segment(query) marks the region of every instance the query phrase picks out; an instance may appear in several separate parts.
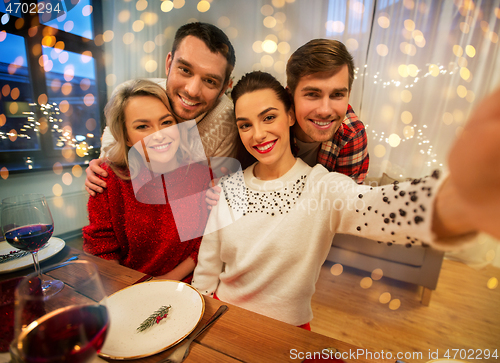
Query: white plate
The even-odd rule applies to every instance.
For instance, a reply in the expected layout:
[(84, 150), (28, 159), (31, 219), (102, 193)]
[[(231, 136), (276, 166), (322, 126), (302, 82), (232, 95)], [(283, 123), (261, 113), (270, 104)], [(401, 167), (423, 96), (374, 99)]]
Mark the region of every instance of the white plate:
[[(19, 270), (30, 267), (33, 268), (33, 259), (30, 253), (26, 256), (12, 260), (6, 262), (0, 263), (0, 274), (7, 273)], [(65, 247), (65, 243), (62, 239), (55, 237), (51, 237), (47, 243), (46, 247), (40, 250), (38, 254), (39, 260), (41, 262), (53, 256), (59, 252)], [(17, 251), (19, 250), (13, 247), (5, 241), (0, 243), (0, 255), (8, 254), (12, 251)]]
[[(192, 332), (202, 318), (205, 308), (204, 300), (201, 294), (191, 286), (183, 282), (166, 280), (157, 280), (133, 285), (117, 292), (107, 298), (107, 306), (110, 316), (110, 327), (104, 344), (99, 355), (107, 358), (118, 359), (134, 359), (149, 356), (160, 352), (178, 343)], [(143, 332), (136, 332), (137, 327), (163, 305), (172, 305), (168, 317)]]

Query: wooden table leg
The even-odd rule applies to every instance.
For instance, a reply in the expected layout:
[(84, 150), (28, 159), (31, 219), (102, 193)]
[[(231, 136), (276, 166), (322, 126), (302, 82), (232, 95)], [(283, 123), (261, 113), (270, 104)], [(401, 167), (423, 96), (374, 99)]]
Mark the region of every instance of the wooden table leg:
[(421, 301), (422, 305), (427, 306), (429, 306), (430, 301), (432, 292), (432, 290), (428, 288), (424, 287), (423, 288), (421, 297)]

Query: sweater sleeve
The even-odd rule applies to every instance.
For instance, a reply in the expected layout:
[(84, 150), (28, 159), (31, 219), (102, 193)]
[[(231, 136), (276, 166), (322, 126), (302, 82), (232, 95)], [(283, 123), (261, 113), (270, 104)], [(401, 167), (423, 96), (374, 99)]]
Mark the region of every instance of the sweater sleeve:
[(332, 199), (331, 228), (338, 233), (349, 234), (371, 239), (388, 245), (401, 244), (409, 248), (415, 245), (430, 245), (437, 249), (455, 249), (474, 240), (470, 238), (455, 238), (452, 243), (440, 241), (432, 231), (432, 224), (435, 198), (446, 177), (441, 176), (436, 170), (431, 176), (402, 183), (397, 183), (376, 187), (357, 185), (344, 175), (334, 174), (327, 175), (329, 187), (336, 192), (328, 194)]
[(95, 255), (108, 260), (117, 260), (120, 256), (120, 245), (113, 228), (111, 208), (109, 197), (109, 185), (110, 180), (108, 178), (108, 188), (102, 193), (98, 193), (93, 197), (89, 197), (88, 204), (89, 225), (84, 227), (82, 231), (84, 240), (83, 245), (83, 250), (88, 253)]
[(205, 295), (213, 296), (219, 284), (219, 277), (223, 269), (224, 264), (221, 258), (221, 242), (220, 230), (228, 221), (223, 221), (225, 216), (224, 211), (230, 210), (222, 194), (218, 204), (212, 210), (208, 219), (207, 225), (205, 230), (205, 234), (202, 239), (199, 251), (197, 265), (195, 269), (192, 284), (198, 290)]

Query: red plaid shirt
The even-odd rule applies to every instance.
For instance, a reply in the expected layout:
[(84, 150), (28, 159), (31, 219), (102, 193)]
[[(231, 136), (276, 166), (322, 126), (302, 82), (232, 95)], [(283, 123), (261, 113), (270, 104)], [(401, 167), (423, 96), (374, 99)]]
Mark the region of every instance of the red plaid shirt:
[[(347, 175), (360, 184), (364, 181), (368, 170), (369, 162), (369, 158), (366, 133), (363, 123), (358, 118), (349, 104), (345, 119), (331, 140), (322, 143), (317, 156), (317, 162), (322, 165), (330, 171), (335, 171)], [(298, 147), (295, 145), (297, 151)]]

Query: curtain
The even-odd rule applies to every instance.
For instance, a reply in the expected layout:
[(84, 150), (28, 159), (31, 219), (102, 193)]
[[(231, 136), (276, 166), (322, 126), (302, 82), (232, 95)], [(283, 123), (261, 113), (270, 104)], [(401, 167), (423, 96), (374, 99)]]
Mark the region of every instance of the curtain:
[(104, 30), (95, 40), (104, 44), (108, 94), (121, 82), (134, 78), (165, 77), (165, 59), (170, 50), (176, 29), (187, 22), (200, 21), (212, 23), (224, 30), (234, 45), (237, 59), (233, 75), (235, 82), (246, 72), (258, 69), (270, 72), (286, 85), (285, 68), (287, 59), (296, 48), (313, 38), (333, 38), (344, 42), (355, 58), (356, 76), (351, 94), (350, 103), (367, 128), (370, 157), (369, 177), (380, 177), (384, 172), (394, 178), (420, 177), (437, 168), (446, 170), (447, 153), (456, 136), (460, 133), (475, 103), (500, 84), (499, 34), (500, 30), (500, 0), (329, 0), (211, 0), (164, 0), (103, 0)]

